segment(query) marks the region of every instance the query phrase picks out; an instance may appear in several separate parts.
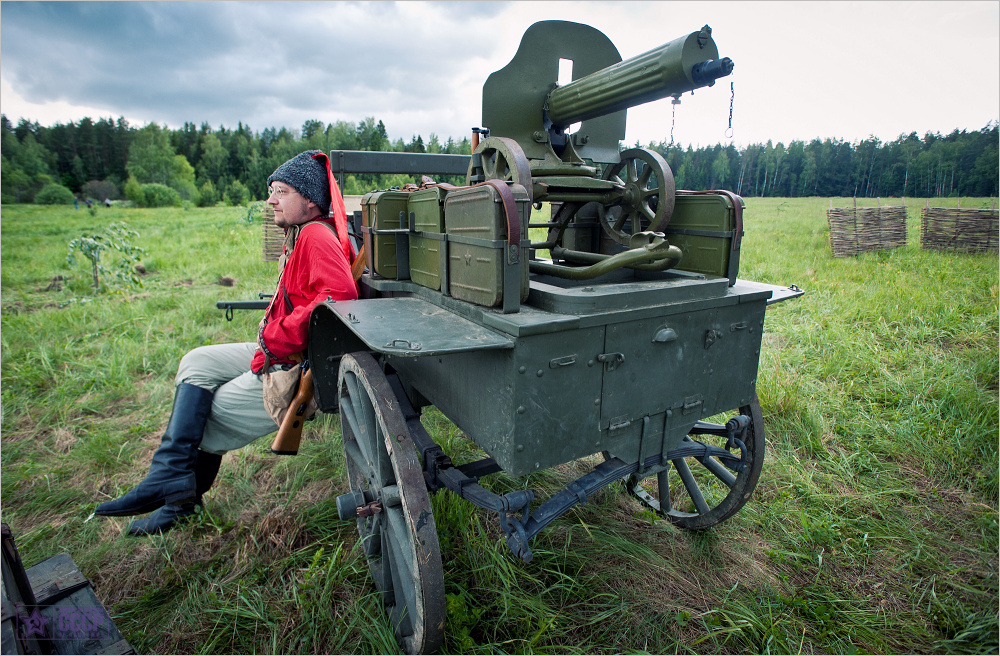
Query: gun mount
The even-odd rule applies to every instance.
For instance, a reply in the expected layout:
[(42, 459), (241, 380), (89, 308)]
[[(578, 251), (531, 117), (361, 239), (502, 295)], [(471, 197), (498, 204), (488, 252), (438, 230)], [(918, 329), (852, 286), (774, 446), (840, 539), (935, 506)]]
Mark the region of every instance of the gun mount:
[[(555, 246), (581, 209), (591, 202), (608, 237), (620, 247), (628, 245), (633, 234), (643, 231), (659, 231), (669, 223), (674, 207), (675, 188), (671, 169), (658, 153), (643, 148), (619, 152), (619, 142), (625, 138), (626, 108), (708, 86), (733, 71), (733, 61), (720, 57), (708, 26), (623, 62), (617, 49), (603, 33), (589, 26), (563, 21), (542, 21), (526, 30), (515, 56), (507, 66), (489, 76), (483, 88), (483, 123), (489, 136), (479, 142), (470, 162), (467, 178), (469, 185), (496, 177), (525, 186), (533, 203), (544, 201), (568, 205), (545, 243), (531, 245), (539, 249)], [(561, 86), (557, 83), (561, 59), (572, 61), (573, 80)], [(610, 255), (615, 248), (605, 244), (599, 251)]]

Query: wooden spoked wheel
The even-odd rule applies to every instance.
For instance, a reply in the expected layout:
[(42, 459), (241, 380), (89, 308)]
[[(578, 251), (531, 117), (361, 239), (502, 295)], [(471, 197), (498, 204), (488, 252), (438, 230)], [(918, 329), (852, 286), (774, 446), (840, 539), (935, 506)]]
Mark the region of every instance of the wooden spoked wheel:
[(399, 643), (408, 654), (435, 652), (442, 644), (446, 611), (441, 554), (429, 497), (417, 454), (392, 389), (376, 360), (369, 353), (355, 353), (342, 357), (339, 373), (339, 410), (351, 492), (337, 499), (342, 518), (345, 514), (342, 504), (355, 512), (362, 547)]
[[(669, 468), (642, 479), (634, 474), (625, 480), (627, 490), (641, 502), (679, 527), (696, 530), (708, 528), (728, 519), (740, 510), (750, 499), (759, 479), (765, 454), (765, 441), (761, 408), (755, 396), (752, 401), (738, 411), (721, 415), (723, 422), (736, 413), (751, 418), (744, 440), (749, 460), (742, 472), (733, 472), (716, 457), (711, 456), (703, 458), (688, 457), (672, 460)], [(725, 447), (726, 438), (711, 433), (692, 433), (685, 437), (685, 442), (695, 440), (714, 446)], [(723, 424), (713, 424), (713, 428), (724, 430)], [(739, 455), (739, 448), (732, 450), (734, 455)]]
[(647, 149), (638, 148), (622, 151), (619, 163), (609, 166), (603, 178), (619, 185), (623, 188), (621, 200), (609, 206), (599, 205), (599, 219), (607, 234), (618, 243), (627, 246), (632, 235), (642, 231), (660, 231), (668, 224), (675, 205), (675, 182), (669, 166), (660, 154)]

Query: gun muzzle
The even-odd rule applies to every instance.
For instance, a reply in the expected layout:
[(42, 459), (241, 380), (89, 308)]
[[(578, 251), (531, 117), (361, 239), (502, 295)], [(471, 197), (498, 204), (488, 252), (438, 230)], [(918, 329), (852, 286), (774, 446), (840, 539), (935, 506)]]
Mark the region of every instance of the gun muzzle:
[(710, 86), (714, 83), (716, 79), (727, 76), (733, 72), (734, 64), (730, 58), (726, 57), (721, 59), (702, 62), (695, 65), (691, 71), (691, 76), (694, 83), (700, 86)]

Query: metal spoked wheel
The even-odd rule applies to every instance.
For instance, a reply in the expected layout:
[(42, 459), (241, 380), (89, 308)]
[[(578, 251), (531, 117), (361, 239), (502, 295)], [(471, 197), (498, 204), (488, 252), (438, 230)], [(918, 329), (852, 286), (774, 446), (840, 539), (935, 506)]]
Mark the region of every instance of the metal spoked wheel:
[(660, 231), (668, 224), (675, 205), (675, 182), (669, 166), (662, 156), (648, 149), (637, 148), (622, 151), (620, 163), (608, 167), (603, 178), (625, 187), (620, 203), (609, 206), (600, 205), (598, 214), (601, 223), (608, 235), (617, 242), (627, 246), (632, 235), (641, 231)]
[[(476, 150), (476, 154), (480, 155), (480, 165), (486, 180), (499, 180), (515, 183), (523, 186), (527, 192), (529, 203), (532, 199), (532, 177), (528, 160), (523, 151), (515, 140), (502, 137), (488, 137), (482, 141)], [(473, 177), (478, 173), (475, 166), (475, 158), (470, 162), (467, 174), (467, 184), (472, 184)]]
[[(740, 408), (738, 413), (751, 418), (743, 441), (750, 459), (743, 471), (736, 473), (727, 468), (716, 456), (701, 458), (689, 457), (672, 460), (669, 468), (645, 479), (632, 475), (625, 482), (628, 491), (645, 505), (678, 526), (694, 530), (708, 528), (724, 521), (740, 510), (750, 498), (758, 482), (764, 458), (765, 442), (761, 407), (755, 396), (750, 404)], [(725, 447), (727, 438), (706, 432), (696, 433), (692, 431), (684, 441), (697, 440), (710, 445)], [(723, 425), (703, 423), (701, 430), (711, 427), (716, 431), (726, 432)], [(722, 421), (737, 413), (726, 413)], [(739, 456), (739, 448), (731, 452)]]
[(442, 643), (446, 609), (442, 566), (439, 543), (428, 494), (417, 454), (391, 388), (376, 360), (369, 353), (353, 353), (342, 358), (339, 374), (339, 410), (351, 492), (338, 498), (338, 509), (342, 517), (356, 517), (362, 545), (373, 577), (393, 626), (397, 640), (408, 654), (434, 652)]

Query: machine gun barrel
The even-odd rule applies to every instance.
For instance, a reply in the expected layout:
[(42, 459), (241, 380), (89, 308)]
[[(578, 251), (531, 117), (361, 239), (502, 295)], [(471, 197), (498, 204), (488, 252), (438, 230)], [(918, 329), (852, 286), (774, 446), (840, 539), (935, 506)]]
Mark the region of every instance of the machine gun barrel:
[(706, 25), (702, 30), (674, 40), (659, 47), (608, 67), (554, 89), (549, 95), (547, 102), (548, 118), (558, 130), (584, 120), (606, 115), (624, 109), (714, 84), (716, 79), (731, 74), (734, 63), (728, 58), (719, 59), (718, 50), (711, 36), (711, 29)]

